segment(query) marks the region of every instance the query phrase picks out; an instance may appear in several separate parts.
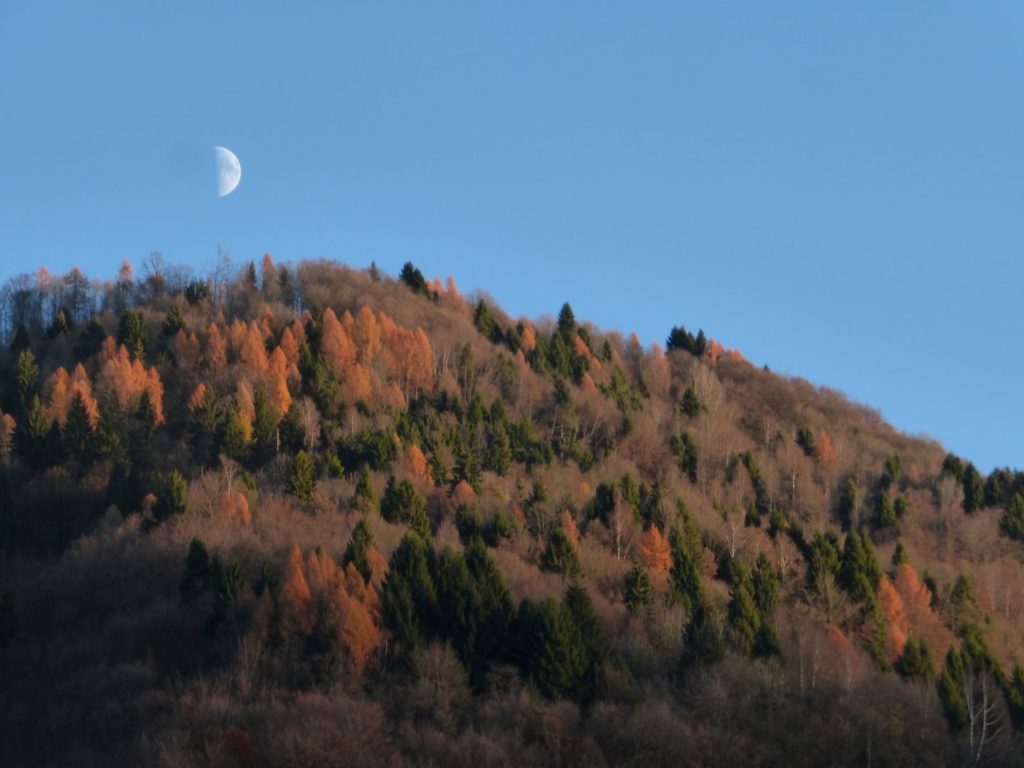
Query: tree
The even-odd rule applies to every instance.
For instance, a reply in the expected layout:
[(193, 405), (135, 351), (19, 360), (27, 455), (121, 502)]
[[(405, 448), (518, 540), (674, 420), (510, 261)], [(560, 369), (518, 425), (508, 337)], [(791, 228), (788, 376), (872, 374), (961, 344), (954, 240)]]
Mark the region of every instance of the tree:
[(72, 398), (62, 431), (62, 444), (65, 455), (71, 459), (86, 462), (91, 458), (91, 446), (93, 431), (93, 423), (81, 391), (76, 391)]
[(132, 360), (143, 360), (146, 350), (146, 330), (142, 311), (127, 310), (122, 312), (119, 320), (117, 336), (117, 343), (126, 348)]
[(351, 563), (355, 566), (365, 581), (369, 582), (372, 576), (368, 554), (374, 545), (374, 539), (365, 518), (359, 520), (353, 531), (344, 553), (342, 563), (343, 567)]
[(572, 309), (568, 302), (562, 305), (559, 313), (557, 323), (558, 333), (565, 339), (569, 339), (575, 334), (576, 328), (576, 320)]
[(637, 614), (654, 602), (654, 589), (646, 569), (641, 564), (636, 564), (627, 572), (623, 590), (623, 601), (632, 613)]
[(673, 594), (686, 610), (691, 614), (704, 603), (704, 595), (700, 569), (703, 549), (698, 530), (687, 514), (684, 518), (682, 529), (672, 529), (669, 536), (669, 541), (672, 557), (672, 566), (670, 570), (670, 577)]
[(25, 349), (18, 356), (15, 366), (15, 381), (18, 397), (18, 401), (21, 413), (26, 413), (29, 409), (33, 399), (39, 392), (39, 370), (34, 356), (30, 349)]
[(390, 629), (395, 640), (404, 652), (411, 653), (432, 637), (436, 633), (438, 608), (437, 593), (430, 565), (434, 554), (417, 534), (411, 533), (405, 536), (391, 557), (387, 576), (384, 581), (382, 595), (382, 614), (385, 625)]
[(400, 281), (405, 283), (407, 287), (415, 293), (430, 298), (430, 291), (426, 281), (421, 271), (415, 267), (411, 262), (406, 262), (403, 266), (399, 276)]
[(180, 516), (186, 514), (188, 510), (187, 498), (187, 487), (183, 476), (177, 470), (173, 470), (164, 479), (163, 486), (157, 495), (157, 499), (153, 509), (157, 522), (163, 521), (175, 516)]
[(966, 513), (970, 514), (982, 507), (984, 503), (984, 480), (973, 464), (968, 462), (964, 467), (962, 482), (964, 496), (963, 503), (963, 508)]
[(166, 338), (172, 338), (185, 329), (186, 326), (180, 305), (175, 302), (168, 310), (162, 328), (162, 335)]
[(380, 507), (382, 516), (389, 522), (404, 522), (411, 525), (414, 520), (418, 523), (422, 523), (422, 519), (425, 515), (425, 501), (408, 479), (398, 482), (393, 474), (389, 478)]
[(688, 385), (684, 393), (681, 403), (682, 410), (688, 417), (693, 418), (697, 417), (703, 409), (703, 407), (692, 385)]
[(364, 465), (356, 485), (353, 503), (353, 507), (365, 515), (377, 514), (381, 514), (381, 507), (376, 494), (368, 465)]
[(1024, 541), (1024, 496), (1020, 493), (1015, 493), (1005, 510), (1000, 522), (1000, 529), (1004, 535), (1011, 539), (1018, 541)]
[(924, 640), (912, 636), (907, 639), (903, 652), (895, 664), (895, 670), (906, 680), (918, 680), (925, 681), (932, 680), (935, 676), (935, 670), (930, 650)]
[(311, 457), (304, 451), (300, 450), (296, 455), (291, 465), (286, 482), (286, 489), (288, 493), (301, 501), (309, 501), (312, 496), (315, 484), (314, 463)]
[(211, 570), (210, 557), (206, 546), (200, 538), (196, 537), (192, 539), (186, 559), (185, 571), (179, 585), (179, 590), (184, 601), (189, 602), (193, 601), (210, 586)]
[(560, 526), (552, 529), (548, 537), (546, 547), (541, 557), (541, 565), (543, 569), (559, 573), (566, 577), (572, 577), (580, 574), (581, 568), (575, 549), (565, 530)]

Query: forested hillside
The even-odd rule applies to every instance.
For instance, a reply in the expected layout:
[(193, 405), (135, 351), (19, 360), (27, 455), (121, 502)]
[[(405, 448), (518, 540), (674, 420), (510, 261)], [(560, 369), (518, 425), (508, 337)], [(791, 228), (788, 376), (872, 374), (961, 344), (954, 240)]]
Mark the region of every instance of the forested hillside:
[(663, 347), (583, 323), (566, 303), (549, 319), (511, 319), (487, 295), (461, 295), (453, 279), (429, 281), (410, 263), (395, 277), (324, 262), (277, 265), (268, 254), (261, 262), (196, 274), (151, 256), (138, 276), (127, 263), (112, 282), (42, 271), (7, 282), (0, 303), (0, 760), (4, 765), (287, 766), (361, 765), (1024, 765), (1024, 473), (1003, 469), (986, 476), (933, 441), (905, 436), (838, 392), (774, 374), (704, 334), (682, 306)]

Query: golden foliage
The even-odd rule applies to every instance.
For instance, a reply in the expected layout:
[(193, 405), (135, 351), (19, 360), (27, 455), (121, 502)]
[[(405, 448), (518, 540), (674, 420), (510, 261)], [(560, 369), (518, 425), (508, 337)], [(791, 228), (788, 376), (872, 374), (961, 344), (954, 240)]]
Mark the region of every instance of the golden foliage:
[(99, 421), (99, 406), (93, 395), (91, 383), (83, 366), (79, 362), (70, 377), (64, 368), (58, 368), (47, 380), (44, 386), (44, 393), (47, 404), (44, 413), (49, 421), (56, 420), (62, 427), (65, 423), (70, 406), (76, 394), (80, 395), (87, 411), (90, 428), (95, 429)]
[(143, 393), (148, 393), (155, 415), (155, 420), (158, 425), (164, 422), (163, 403), (163, 386), (156, 367), (148, 368), (138, 359), (132, 360), (125, 346), (118, 346), (115, 354), (104, 362), (97, 377), (96, 387), (102, 396), (109, 398), (123, 411), (134, 410), (138, 405)]

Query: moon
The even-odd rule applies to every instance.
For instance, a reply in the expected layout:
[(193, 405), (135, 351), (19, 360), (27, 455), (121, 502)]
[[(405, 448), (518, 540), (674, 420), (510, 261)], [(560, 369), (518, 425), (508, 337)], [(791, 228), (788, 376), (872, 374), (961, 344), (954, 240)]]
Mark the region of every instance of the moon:
[(236, 155), (226, 147), (216, 146), (215, 150), (217, 161), (217, 193), (219, 197), (224, 197), (230, 194), (239, 184), (241, 177), (241, 165)]

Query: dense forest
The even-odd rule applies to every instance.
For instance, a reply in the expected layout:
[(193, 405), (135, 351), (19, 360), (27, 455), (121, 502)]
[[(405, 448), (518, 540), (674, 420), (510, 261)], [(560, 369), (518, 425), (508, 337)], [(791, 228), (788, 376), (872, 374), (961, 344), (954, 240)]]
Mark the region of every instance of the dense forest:
[(11, 766), (642, 765), (880, 766), (1024, 765), (1024, 473), (1007, 469), (985, 474), (933, 441), (906, 436), (838, 392), (774, 374), (683, 323), (666, 330), (666, 343), (649, 345), (576, 319), (569, 302), (544, 319), (512, 319), (485, 294), (461, 295), (454, 281), (429, 280), (410, 263), (397, 276), (325, 262), (233, 264), (226, 254), (208, 275), (169, 265), (154, 253), (137, 272), (126, 262), (113, 281), (41, 271), (9, 280), (0, 297), (0, 762)]

